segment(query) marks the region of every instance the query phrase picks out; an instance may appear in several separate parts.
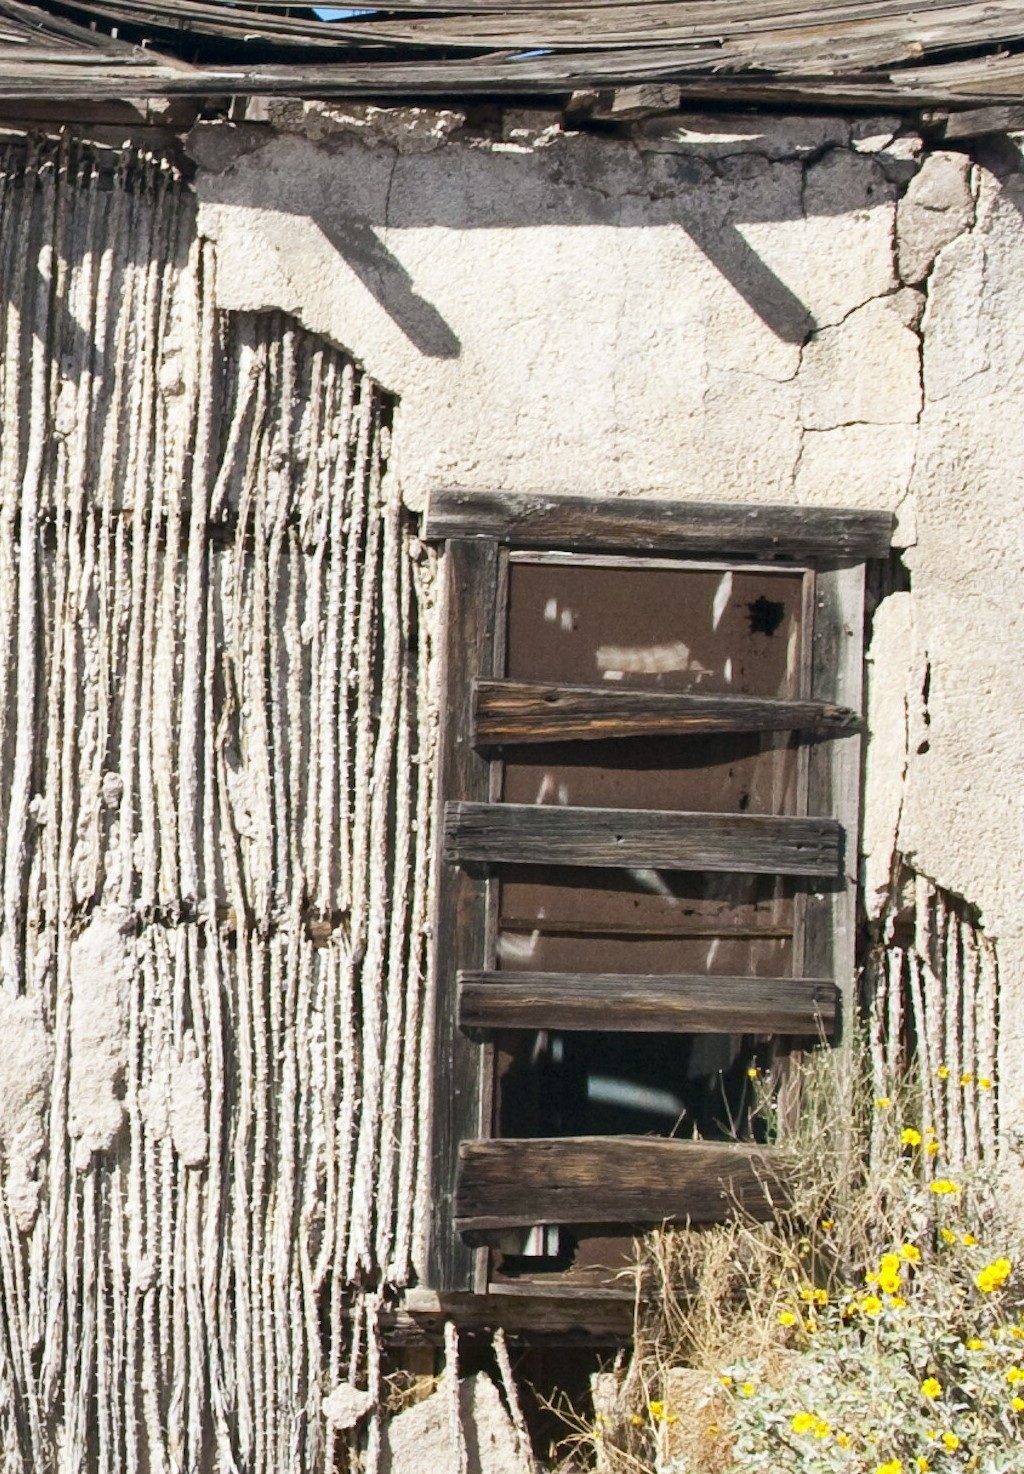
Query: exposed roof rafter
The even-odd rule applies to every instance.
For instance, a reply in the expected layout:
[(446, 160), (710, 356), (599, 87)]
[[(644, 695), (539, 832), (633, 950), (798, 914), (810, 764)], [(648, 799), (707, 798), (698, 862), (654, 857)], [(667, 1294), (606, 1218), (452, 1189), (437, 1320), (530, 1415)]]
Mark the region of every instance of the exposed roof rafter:
[(661, 0), (510, 0), (390, 0), (385, 9), (361, 7), (324, 20), (310, 6), (203, 0), (45, 0), (36, 5), (0, 0), (0, 97), (119, 98), (126, 96), (255, 94), (411, 98), (568, 93), (578, 88), (673, 82), (692, 99), (805, 105), (962, 108), (1024, 101), (1024, 0), (816, 0)]

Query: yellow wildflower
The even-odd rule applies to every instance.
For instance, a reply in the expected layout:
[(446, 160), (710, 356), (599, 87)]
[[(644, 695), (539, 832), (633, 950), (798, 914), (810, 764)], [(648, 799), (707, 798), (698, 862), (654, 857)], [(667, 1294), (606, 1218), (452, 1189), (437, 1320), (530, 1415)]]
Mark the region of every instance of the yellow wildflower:
[(822, 1306), (828, 1304), (828, 1294), (825, 1289), (804, 1284), (799, 1291), (800, 1298), (804, 1303)]
[(920, 1390), (923, 1396), (930, 1400), (935, 1400), (942, 1397), (943, 1393), (943, 1389), (941, 1383), (934, 1377), (928, 1377), (921, 1383)]
[(648, 1403), (648, 1410), (651, 1418), (657, 1421), (663, 1420), (665, 1415), (665, 1410), (663, 1402), (656, 1400)]
[(777, 1318), (778, 1323), (782, 1326), (787, 1327), (793, 1326), (796, 1322), (797, 1317), (792, 1312), (784, 1310), (778, 1313)]
[(976, 1246), (978, 1241), (974, 1235), (968, 1232), (962, 1235), (961, 1241), (964, 1246), (971, 1247)]
[(906, 1299), (900, 1295), (889, 1295), (889, 1305), (892, 1310), (900, 1310), (906, 1307), (907, 1303)]
[(973, 1351), (980, 1351), (985, 1349), (985, 1343), (981, 1338), (974, 1337), (967, 1340), (966, 1345), (967, 1349)]
[(1010, 1406), (1014, 1412), (1021, 1412), (1024, 1408), (1024, 1399), (1019, 1395), (1015, 1395), (1011, 1400)]
[(815, 1414), (808, 1412), (798, 1412), (790, 1418), (790, 1425), (793, 1432), (801, 1435), (811, 1431), (818, 1421)]
[(814, 1426), (813, 1431), (814, 1437), (822, 1441), (830, 1437), (832, 1432), (831, 1426), (824, 1419), (817, 1419)]
[(977, 1082), (980, 1089), (985, 1091), (993, 1089), (993, 1082), (988, 1076), (979, 1076)]
[(850, 1435), (843, 1431), (836, 1433), (836, 1442), (839, 1447), (846, 1449), (850, 1447), (852, 1442)]
[(972, 1073), (968, 1072), (963, 1072), (960, 1077), (960, 1085), (964, 1087), (970, 1086), (974, 1081), (974, 1077)]
[(937, 1078), (941, 1081), (945, 1081), (949, 1078), (950, 1072), (949, 1067), (943, 1063), (937, 1068), (936, 1073)]
[(943, 1178), (939, 1178), (934, 1180), (930, 1185), (930, 1189), (933, 1194), (940, 1196), (945, 1196), (958, 1194), (960, 1190), (959, 1186), (951, 1180)]
[(927, 1474), (931, 1467), (928, 1458), (923, 1455), (919, 1455), (915, 1460), (916, 1468), (924, 1474)]
[(732, 1376), (727, 1374), (722, 1374), (719, 1379), (721, 1385), (728, 1387), (732, 1386), (733, 1382)]
[(747, 1071), (747, 1075), (749, 1079), (754, 1080), (759, 1079), (760, 1071), (756, 1066), (750, 1066)]
[(933, 1158), (938, 1155), (940, 1148), (939, 1143), (934, 1140), (930, 1140), (926, 1143), (925, 1150), (927, 1155), (931, 1158)]
[(904, 1243), (899, 1250), (900, 1257), (909, 1263), (916, 1264), (921, 1261), (921, 1252), (917, 1246), (911, 1243)]
[(1004, 1257), (1000, 1257), (977, 1272), (974, 1277), (975, 1285), (982, 1293), (989, 1294), (1003, 1287), (1012, 1272), (1012, 1264), (1010, 1260)]
[(922, 1144), (922, 1134), (914, 1128), (908, 1127), (903, 1129), (901, 1136), (901, 1145), (916, 1148)]
[(940, 1236), (945, 1244), (952, 1244), (956, 1243), (956, 1234), (949, 1229), (944, 1227), (940, 1229)]
[(739, 1385), (738, 1391), (740, 1396), (746, 1398), (752, 1397), (755, 1392), (755, 1384), (749, 1381), (747, 1381)]
[(632, 1426), (642, 1426), (644, 1419), (638, 1414), (633, 1414), (630, 1419)]
[(956, 1450), (960, 1445), (960, 1440), (957, 1434), (950, 1431), (942, 1432), (941, 1440), (947, 1450), (951, 1452)]
[(878, 1110), (886, 1110), (890, 1108), (892, 1103), (891, 1098), (887, 1096), (876, 1097), (875, 1105)]
[(899, 1458), (894, 1458), (876, 1467), (875, 1474), (903, 1474), (903, 1463)]
[(830, 1219), (822, 1219), (820, 1226), (823, 1232), (829, 1232), (834, 1226), (834, 1220)]
[(862, 1313), (871, 1316), (876, 1316), (881, 1312), (883, 1307), (880, 1299), (874, 1295), (865, 1295), (859, 1302), (859, 1308)]
[(1010, 1385), (1018, 1385), (1024, 1381), (1024, 1368), (1017, 1366), (1010, 1366), (1005, 1373), (1005, 1378)]

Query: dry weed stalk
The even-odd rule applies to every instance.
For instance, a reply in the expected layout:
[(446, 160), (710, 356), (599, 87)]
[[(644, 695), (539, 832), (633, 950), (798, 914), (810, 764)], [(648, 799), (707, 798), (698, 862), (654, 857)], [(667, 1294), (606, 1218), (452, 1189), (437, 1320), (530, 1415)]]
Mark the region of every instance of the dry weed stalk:
[[(731, 1222), (703, 1229), (662, 1227), (642, 1242), (636, 1344), (625, 1374), (603, 1388), (603, 1409), (592, 1427), (575, 1429), (601, 1474), (737, 1474), (755, 1470), (905, 1474), (972, 1468), (984, 1474), (1024, 1467), (1017, 1413), (1024, 1415), (1024, 1396), (1009, 1400), (1024, 1327), (1015, 1323), (1020, 1296), (1010, 1269), (990, 1275), (994, 1264), (1010, 1266), (1017, 1229), (999, 1211), (992, 1171), (959, 1171), (954, 1183), (937, 1130), (924, 1117), (928, 1093), (911, 1074), (885, 1084), (889, 1094), (878, 1095), (868, 1048), (808, 1055), (800, 1067), (801, 1113), (797, 1128), (779, 1140), (779, 1183), (770, 1185), (773, 1201), (785, 1201), (764, 1225), (738, 1213)], [(991, 1088), (964, 1074), (962, 1090)], [(824, 1412), (810, 1410), (811, 1388)], [(773, 1104), (766, 1090), (763, 1109), (770, 1118)], [(919, 1388), (941, 1386), (934, 1398)]]

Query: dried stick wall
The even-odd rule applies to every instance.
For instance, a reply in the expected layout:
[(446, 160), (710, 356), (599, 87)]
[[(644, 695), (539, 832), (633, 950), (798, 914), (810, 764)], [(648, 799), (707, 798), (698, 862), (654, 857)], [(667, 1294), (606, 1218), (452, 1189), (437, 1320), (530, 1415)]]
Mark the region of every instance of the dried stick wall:
[(965, 903), (898, 862), (891, 904), (882, 918), (880, 943), (870, 960), (872, 1054), (878, 1095), (913, 1060), (920, 1078), (924, 1119), (942, 1139), (945, 1159), (953, 1164), (994, 1159), (998, 1149), (998, 961), (995, 948)]
[(3, 863), (0, 998), (0, 1463), (5, 1471), (317, 1470), (334, 1459), (320, 1403), (337, 1383), (377, 1376), (373, 1321), (382, 1288), (407, 1279), (420, 1236), (427, 1000), (423, 956), (430, 840), (428, 779), (429, 569), (409, 558), (401, 511), (386, 482), (389, 401), (345, 355), (278, 316), (221, 317), (212, 310), (211, 250), (196, 238), (190, 198), (171, 168), (130, 154), (105, 164), (86, 152), (43, 156), (0, 154), (0, 817)]

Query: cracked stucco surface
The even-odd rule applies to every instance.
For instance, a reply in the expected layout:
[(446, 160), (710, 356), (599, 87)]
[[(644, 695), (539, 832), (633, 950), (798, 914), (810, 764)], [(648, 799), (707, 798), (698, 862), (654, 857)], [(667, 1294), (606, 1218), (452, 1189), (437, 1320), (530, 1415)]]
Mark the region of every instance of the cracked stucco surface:
[(891, 119), (685, 117), (639, 124), (628, 138), (563, 133), (551, 115), (507, 115), (501, 139), (473, 137), (458, 114), (301, 109), (218, 149), (209, 128), (194, 135), (201, 230), (218, 243), (220, 304), (227, 308), (282, 307), (357, 355), (400, 400), (393, 465), (414, 508), (438, 482), (529, 491), (890, 507), (913, 587), (878, 610), (869, 668), (872, 730), (865, 806), (869, 899), (880, 903), (894, 848), (929, 879), (968, 900), (999, 947), (1003, 988), (1003, 1084), (1008, 1116), (1024, 1117), (1023, 1010), (1011, 1007), (1024, 973), (1022, 824), (1024, 562), (1024, 340), (1018, 330), (1024, 268), (1024, 180), (1016, 148), (1004, 139), (998, 164), (926, 148)]

